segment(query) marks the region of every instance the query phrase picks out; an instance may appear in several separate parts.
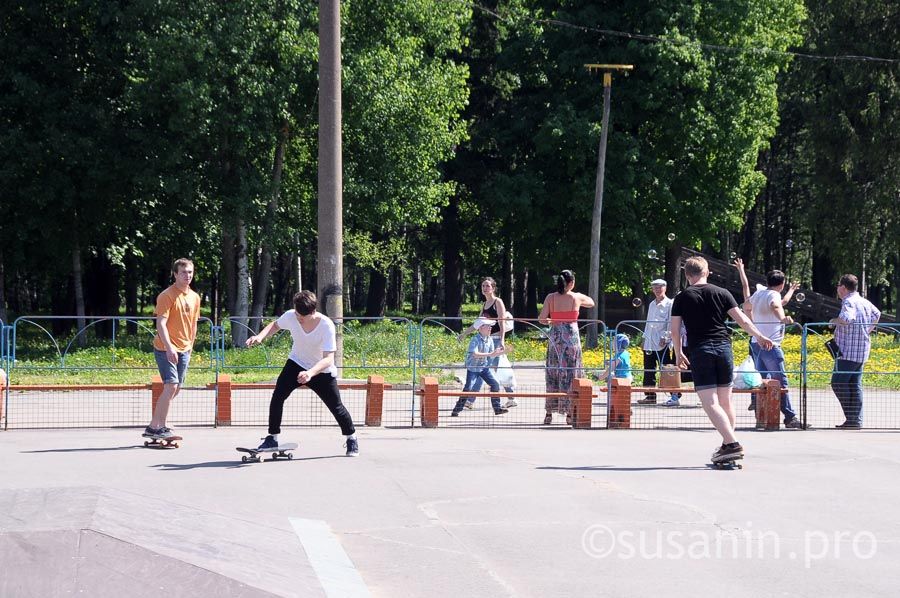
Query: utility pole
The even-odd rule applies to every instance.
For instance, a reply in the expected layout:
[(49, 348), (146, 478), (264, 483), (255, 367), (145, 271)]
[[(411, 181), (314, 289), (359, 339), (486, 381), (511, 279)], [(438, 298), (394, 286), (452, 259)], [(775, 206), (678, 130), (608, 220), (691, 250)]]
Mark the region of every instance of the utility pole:
[(343, 362), (342, 325), (340, 321), (343, 317), (342, 291), (343, 281), (342, 258), (342, 197), (341, 78), (340, 5), (340, 0), (320, 0), (319, 19), (319, 80), (318, 215), (317, 296), (320, 308), (328, 317), (338, 321), (336, 326), (337, 338), (336, 365), (340, 368)]
[[(589, 286), (589, 296), (595, 301), (595, 306), (589, 309), (588, 317), (592, 320), (605, 319), (605, 299), (602, 291), (600, 277), (600, 245), (605, 165), (610, 107), (612, 71), (633, 71), (633, 65), (594, 64), (585, 64), (589, 72), (603, 71), (603, 109), (601, 127), (601, 135), (598, 153), (598, 164), (597, 169), (591, 231)], [(596, 348), (598, 344), (598, 324), (594, 322), (588, 326), (587, 340), (586, 344), (588, 348)]]

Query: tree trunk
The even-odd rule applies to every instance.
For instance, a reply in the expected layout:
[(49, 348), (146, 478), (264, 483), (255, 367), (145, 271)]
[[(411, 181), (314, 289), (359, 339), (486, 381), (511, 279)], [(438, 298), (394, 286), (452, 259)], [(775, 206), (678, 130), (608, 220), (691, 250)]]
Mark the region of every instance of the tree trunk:
[(253, 284), (253, 301), (251, 313), (254, 330), (258, 332), (261, 328), (262, 316), (266, 305), (270, 279), (272, 262), (272, 239), (274, 234), (276, 214), (279, 202), (284, 163), (285, 150), (289, 134), (289, 127), (287, 121), (283, 121), (276, 144), (272, 173), (272, 187), (266, 213), (261, 242), (261, 249)]
[(835, 279), (835, 272), (829, 256), (824, 252), (818, 252), (814, 244), (812, 255), (812, 287), (814, 291), (830, 297), (836, 296), (834, 287)]
[(399, 273), (401, 269), (397, 266), (391, 266), (388, 271), (389, 280), (387, 294), (387, 308), (393, 311), (396, 311), (400, 309), (401, 285)]
[(413, 263), (412, 280), (412, 310), (414, 314), (419, 315), (423, 314), (423, 278), (421, 261), (417, 258), (415, 258)]
[(525, 279), (527, 285), (526, 300), (526, 308), (524, 316), (527, 318), (533, 319), (537, 318), (539, 312), (538, 307), (538, 295), (539, 291), (537, 283), (538, 279), (533, 269), (526, 270)]
[(527, 312), (526, 307), (526, 291), (528, 283), (528, 271), (523, 268), (516, 273), (510, 310), (517, 316), (525, 317)]
[(238, 219), (236, 226), (236, 257), (237, 288), (234, 313), (232, 314), (234, 318), (231, 329), (232, 342), (234, 347), (243, 347), (248, 336), (248, 330), (247, 326), (249, 306), (249, 277), (246, 224), (242, 219)]
[(499, 295), (508, 309), (512, 310), (514, 306), (513, 295), (514, 284), (513, 283), (513, 250), (511, 241), (507, 240), (504, 245), (502, 271), (499, 291)]
[(220, 301), (219, 276), (218, 272), (214, 272), (209, 276), (210, 284), (210, 315), (214, 325), (219, 325), (220, 321), (219, 317)]
[(5, 272), (3, 258), (3, 253), (0, 249), (0, 322), (7, 324), (8, 320), (8, 316), (6, 308)]
[(78, 333), (84, 329), (86, 325), (83, 281), (81, 251), (80, 245), (77, 238), (72, 253), (72, 262), (73, 284), (75, 299), (75, 308), (77, 320), (77, 329), (76, 334), (78, 334), (77, 341), (78, 346), (82, 347), (86, 347), (86, 336)]
[(288, 309), (285, 306), (290, 304), (293, 272), (294, 256), (292, 251), (282, 251), (276, 256), (273, 277), (273, 311), (275, 315), (281, 314)]
[(681, 290), (681, 286), (679, 265), (680, 251), (681, 247), (677, 242), (667, 247), (665, 251), (664, 278), (667, 282), (668, 296), (673, 297)]
[(598, 319), (604, 322), (606, 321), (606, 294), (604, 286), (603, 276), (601, 271), (598, 277), (598, 291), (597, 314)]
[(223, 304), (229, 316), (234, 315), (237, 295), (237, 274), (235, 266), (236, 255), (235, 244), (234, 224), (231, 220), (227, 220), (223, 225), (222, 246), (222, 278), (224, 299)]
[(372, 268), (369, 274), (369, 290), (366, 305), (365, 317), (383, 317), (385, 313), (385, 307), (387, 279), (385, 275), (382, 271)]
[[(138, 262), (132, 248), (129, 246), (124, 257), (125, 277), (124, 283), (125, 291), (125, 314), (128, 316), (138, 316), (138, 288), (140, 276)], [(138, 332), (137, 322), (129, 321), (126, 326), (126, 333), (130, 336), (136, 336)]]
[(436, 307), (439, 303), (440, 282), (441, 278), (438, 274), (431, 273), (428, 278), (428, 288), (426, 295), (424, 309), (424, 313), (433, 313), (437, 311)]
[(353, 296), (352, 300), (354, 305), (357, 306), (357, 310), (362, 306), (366, 304), (366, 293), (365, 274), (361, 268), (356, 267), (355, 272), (352, 290)]
[(634, 298), (639, 298), (641, 301), (639, 305), (635, 306), (633, 299), (632, 302), (633, 310), (632, 319), (637, 320), (645, 320), (645, 310), (646, 306), (644, 302), (646, 301), (644, 286), (641, 281), (634, 281), (631, 286), (632, 296)]
[[(462, 233), (459, 222), (459, 200), (457, 196), (452, 196), (448, 205), (444, 210), (444, 246), (443, 250), (444, 264), (444, 316), (450, 318), (461, 318), (461, 311), (463, 295), (463, 284), (461, 254)], [(451, 320), (447, 324), (453, 330), (458, 332), (462, 328), (460, 320)]]

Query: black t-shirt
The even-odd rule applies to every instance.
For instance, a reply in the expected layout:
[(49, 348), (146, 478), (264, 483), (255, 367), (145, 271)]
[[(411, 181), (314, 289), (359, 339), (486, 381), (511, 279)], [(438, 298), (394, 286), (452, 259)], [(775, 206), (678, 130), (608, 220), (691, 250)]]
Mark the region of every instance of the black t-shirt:
[(731, 293), (720, 287), (710, 284), (687, 287), (674, 298), (671, 315), (682, 317), (682, 325), (687, 328), (688, 346), (694, 349), (705, 344), (729, 343), (731, 338), (730, 331), (726, 323), (729, 309), (737, 307), (737, 303)]

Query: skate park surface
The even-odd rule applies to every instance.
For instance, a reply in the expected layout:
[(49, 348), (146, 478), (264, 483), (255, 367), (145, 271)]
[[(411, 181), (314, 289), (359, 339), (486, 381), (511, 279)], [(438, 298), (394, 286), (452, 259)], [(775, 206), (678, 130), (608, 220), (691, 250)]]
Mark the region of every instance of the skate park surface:
[(528, 429), (359, 429), (361, 457), (345, 458), (338, 428), (293, 428), (283, 431), (282, 442), (300, 442), (293, 459), (242, 465), (236, 447), (256, 443), (262, 428), (177, 428), (184, 439), (179, 449), (146, 449), (137, 429), (20, 430), (0, 432), (0, 596), (461, 596), (759, 596), (894, 596), (900, 583), (900, 520), (895, 513), (900, 475), (900, 449), (897, 432), (819, 430), (739, 433), (746, 450), (743, 470), (719, 471), (706, 467), (719, 438), (710, 431)]

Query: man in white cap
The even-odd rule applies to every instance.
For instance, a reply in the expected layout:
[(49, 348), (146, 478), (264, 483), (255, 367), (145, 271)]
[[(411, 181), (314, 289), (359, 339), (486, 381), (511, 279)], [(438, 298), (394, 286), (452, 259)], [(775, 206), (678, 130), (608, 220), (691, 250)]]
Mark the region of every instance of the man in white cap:
[[(647, 320), (644, 330), (643, 352), (644, 356), (643, 365), (644, 371), (643, 386), (651, 387), (656, 385), (656, 369), (662, 365), (675, 363), (669, 330), (671, 309), (673, 300), (666, 296), (667, 282), (663, 279), (654, 279), (651, 283), (654, 300), (648, 305)], [(645, 397), (639, 400), (638, 404), (657, 404), (656, 392), (645, 392)], [(679, 406), (680, 393), (672, 393), (671, 398), (664, 404), (668, 406)]]

